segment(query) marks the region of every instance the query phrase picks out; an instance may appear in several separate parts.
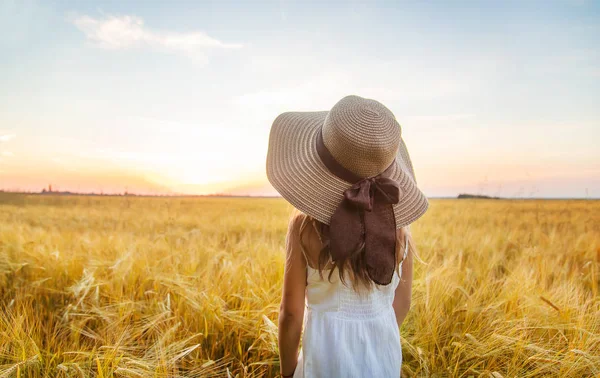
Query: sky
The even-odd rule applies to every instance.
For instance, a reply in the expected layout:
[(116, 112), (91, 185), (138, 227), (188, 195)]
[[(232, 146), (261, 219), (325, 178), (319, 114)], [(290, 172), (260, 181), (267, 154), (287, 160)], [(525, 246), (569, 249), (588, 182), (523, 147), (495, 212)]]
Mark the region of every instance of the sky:
[(40, 191), (51, 184), (54, 190), (113, 193), (276, 195), (266, 178), (265, 163), (270, 126), (278, 114), (288, 111), (328, 111), (341, 97), (352, 94), (381, 101), (392, 111), (399, 122), (414, 165), (419, 187), (430, 197), (470, 193), (509, 197), (600, 197), (600, 1), (570, 0), (542, 1), (166, 1), (58, 1), (0, 0), (0, 190)]

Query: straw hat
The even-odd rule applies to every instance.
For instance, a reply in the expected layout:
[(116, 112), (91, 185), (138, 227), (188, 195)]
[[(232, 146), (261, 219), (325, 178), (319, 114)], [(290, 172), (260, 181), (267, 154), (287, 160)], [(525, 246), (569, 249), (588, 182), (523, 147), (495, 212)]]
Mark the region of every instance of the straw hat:
[(400, 189), (399, 202), (392, 205), (396, 229), (405, 226), (413, 222), (426, 212), (429, 202), (417, 186), (412, 163), (401, 133), (401, 128), (390, 110), (377, 101), (356, 96), (347, 96), (334, 105), (330, 111), (305, 112), (286, 112), (276, 118), (271, 128), (267, 158), (267, 177), (274, 188), (293, 206), (323, 223), (329, 224), (332, 216), (344, 198), (344, 194), (354, 183), (339, 178), (325, 165), (317, 150), (317, 144), (319, 140), (339, 164), (358, 177), (365, 178), (376, 176), (386, 171), (388, 177), (396, 182)]

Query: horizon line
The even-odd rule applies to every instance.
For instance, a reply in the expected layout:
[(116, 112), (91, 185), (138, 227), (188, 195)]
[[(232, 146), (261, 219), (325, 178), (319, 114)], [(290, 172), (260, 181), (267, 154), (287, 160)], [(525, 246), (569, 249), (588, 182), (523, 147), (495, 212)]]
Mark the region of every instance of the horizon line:
[[(107, 193), (83, 192), (61, 191), (17, 191), (0, 189), (0, 194), (12, 194), (48, 196), (48, 195), (61, 196), (75, 196), (118, 197), (136, 197), (185, 198), (205, 197), (216, 198), (284, 198), (280, 195), (249, 195), (220, 193), (202, 194), (147, 194), (125, 193)], [(494, 200), (600, 200), (600, 197), (501, 197), (467, 193), (460, 193), (454, 196), (425, 196), (429, 199), (471, 199)], [(458, 198), (462, 195), (466, 195), (471, 197)]]

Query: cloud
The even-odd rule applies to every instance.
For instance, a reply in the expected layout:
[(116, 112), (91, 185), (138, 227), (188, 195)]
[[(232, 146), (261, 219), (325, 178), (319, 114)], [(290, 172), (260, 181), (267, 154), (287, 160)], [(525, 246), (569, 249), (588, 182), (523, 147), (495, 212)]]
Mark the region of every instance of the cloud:
[(13, 155), (15, 154), (9, 151), (4, 151), (0, 154), (2, 155), (0, 156), (9, 157), (15, 156)]
[(7, 134), (5, 135), (0, 135), (0, 142), (7, 142), (15, 138), (17, 136), (14, 134)]
[(231, 43), (226, 43), (211, 37), (202, 31), (182, 32), (177, 32), (154, 30), (147, 27), (141, 17), (127, 15), (121, 16), (108, 15), (102, 19), (98, 19), (85, 15), (71, 17), (72, 23), (85, 34), (89, 42), (96, 47), (112, 50), (118, 50), (138, 48), (144, 48), (164, 52), (168, 51), (182, 53), (194, 57), (204, 57), (207, 49), (236, 49), (241, 48), (243, 44)]

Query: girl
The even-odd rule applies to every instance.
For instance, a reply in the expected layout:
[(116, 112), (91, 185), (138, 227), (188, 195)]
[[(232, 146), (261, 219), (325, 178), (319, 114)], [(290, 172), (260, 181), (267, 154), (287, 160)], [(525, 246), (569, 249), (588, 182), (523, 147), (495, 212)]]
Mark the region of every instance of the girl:
[[(282, 377), (399, 377), (402, 361), (399, 328), (410, 307), (413, 247), (407, 226), (424, 214), (428, 207), (427, 198), (417, 187), (411, 161), (401, 134), (401, 128), (391, 111), (377, 101), (356, 96), (346, 96), (329, 111), (317, 112), (287, 112), (277, 117), (271, 129), (267, 159), (267, 175), (274, 188), (299, 211), (291, 220), (286, 241), (286, 260), (279, 323), (280, 370)], [(303, 325), (302, 352), (298, 352)]]

